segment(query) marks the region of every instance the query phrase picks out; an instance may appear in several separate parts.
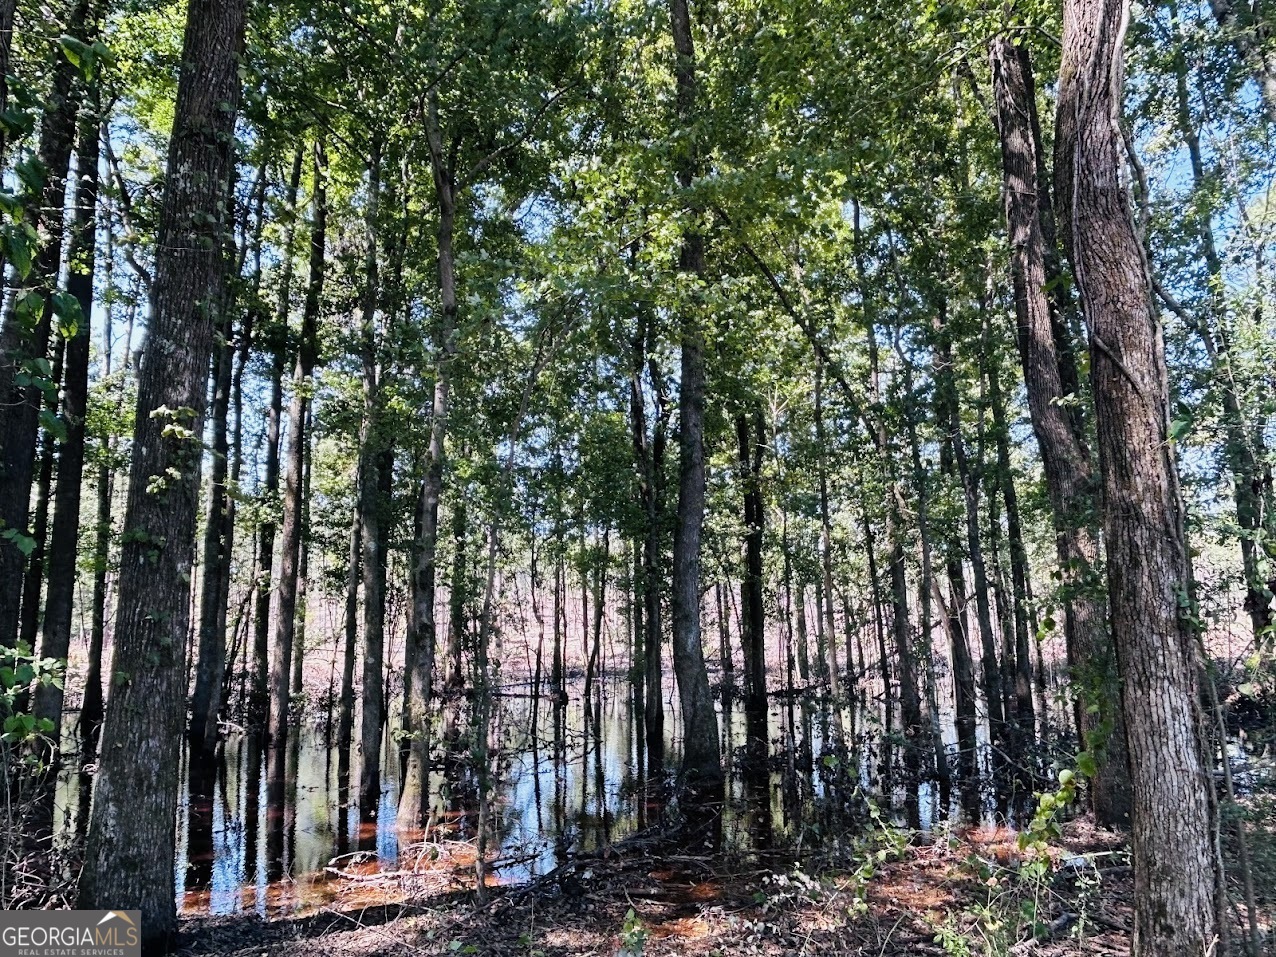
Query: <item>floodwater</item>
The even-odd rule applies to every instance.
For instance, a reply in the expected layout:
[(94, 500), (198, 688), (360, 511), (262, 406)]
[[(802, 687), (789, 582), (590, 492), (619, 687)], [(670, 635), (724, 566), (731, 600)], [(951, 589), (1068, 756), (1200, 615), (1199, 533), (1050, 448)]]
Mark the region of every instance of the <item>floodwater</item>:
[[(379, 811), (374, 822), (358, 820), (358, 754), (352, 754), (350, 780), (341, 781), (339, 756), (322, 725), (297, 728), (289, 741), (283, 780), (271, 780), (268, 755), (247, 735), (230, 735), (215, 758), (183, 759), (186, 788), (179, 807), (176, 876), (179, 910), (186, 914), (296, 915), (335, 903), (378, 902), (386, 875), (437, 891), (472, 888), (479, 786), (468, 751), (438, 752), (430, 777), (432, 815), (425, 831), (400, 832), (396, 816), (400, 771), (394, 717), (387, 727)], [(506, 686), (496, 700), (492, 731), (492, 795), (487, 868), (493, 883), (520, 883), (546, 873), (575, 853), (597, 850), (659, 820), (666, 781), (645, 780), (627, 684), (606, 678), (587, 716), (579, 686), (569, 686), (568, 703), (556, 709), (548, 693), (535, 703), (528, 687)], [(861, 733), (858, 764), (844, 773), (825, 745), (829, 730), (816, 705), (774, 701), (767, 726), (771, 752), (763, 782), (740, 773), (746, 723), (740, 706), (718, 711), (729, 772), (722, 820), (724, 845), (738, 851), (809, 844), (845, 829), (866, 804), (879, 769), (872, 730)], [(680, 746), (677, 695), (669, 688), (665, 713), (665, 767), (677, 768)], [(937, 790), (923, 782), (920, 795), (922, 824), (927, 828), (942, 816)]]

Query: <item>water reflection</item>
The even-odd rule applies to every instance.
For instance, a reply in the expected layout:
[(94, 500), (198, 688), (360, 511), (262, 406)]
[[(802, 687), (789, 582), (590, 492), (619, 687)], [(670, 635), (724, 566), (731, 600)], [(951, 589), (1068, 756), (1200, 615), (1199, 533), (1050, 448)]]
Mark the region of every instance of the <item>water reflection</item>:
[[(196, 752), (184, 756), (187, 787), (179, 811), (177, 867), (178, 906), (183, 913), (286, 915), (307, 911), (373, 886), (375, 874), (431, 873), (439, 886), (471, 883), (479, 783), (461, 721), (461, 736), (436, 754), (430, 777), (430, 815), (426, 831), (401, 833), (396, 823), (401, 768), (388, 730), (376, 820), (361, 823), (346, 761), (319, 726), (296, 729), (283, 749), (263, 749), (250, 736), (232, 735), (215, 754)], [(647, 775), (640, 720), (635, 720), (628, 689), (616, 682), (597, 685), (588, 705), (575, 688), (564, 705), (508, 685), (495, 701), (491, 758), (492, 802), (488, 840), (491, 881), (521, 882), (550, 871), (571, 854), (598, 850), (662, 819), (668, 781)], [(879, 740), (863, 720), (850, 753), (831, 752), (826, 708), (808, 698), (782, 695), (773, 699), (765, 730), (770, 754), (762, 761), (748, 745), (747, 720), (740, 706), (719, 709), (725, 754), (730, 756), (725, 808), (717, 820), (727, 846), (761, 853), (806, 842), (806, 838), (847, 832), (848, 823), (862, 819), (879, 770)], [(922, 781), (917, 792), (919, 818), (926, 827), (954, 812), (936, 786)], [(666, 699), (665, 763), (676, 768), (679, 758), (677, 696), (671, 692)], [(889, 803), (902, 809), (913, 791), (895, 783)], [(387, 728), (400, 726), (393, 715)]]

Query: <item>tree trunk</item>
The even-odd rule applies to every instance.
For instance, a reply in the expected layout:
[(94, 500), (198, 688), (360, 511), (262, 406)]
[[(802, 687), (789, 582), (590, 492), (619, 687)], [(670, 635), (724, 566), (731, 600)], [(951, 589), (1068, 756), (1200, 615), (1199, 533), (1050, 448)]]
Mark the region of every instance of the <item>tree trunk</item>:
[[(113, 520), (112, 512), (115, 487), (115, 468), (105, 462), (98, 469), (96, 485), (97, 503), (97, 518), (94, 537), (94, 580), (92, 596), (91, 631), (80, 719), (82, 738), (83, 765), (96, 764), (103, 715), (102, 662), (106, 637), (108, 581)], [(103, 381), (111, 378), (111, 353), (114, 345), (112, 323), (113, 311), (110, 301), (103, 306)], [(131, 364), (131, 353), (127, 346), (131, 339), (137, 305), (131, 304), (123, 337), (126, 347), (120, 370), (121, 381), (129, 373)], [(111, 244), (108, 236), (107, 254), (104, 258), (107, 289), (112, 288)], [(122, 387), (115, 387), (112, 407), (117, 415), (123, 411), (124, 393)], [(87, 795), (82, 788), (83, 822), (76, 827), (79, 834), (87, 834)], [(103, 441), (109, 458), (117, 447), (116, 437), (107, 435)]]
[[(66, 291), (78, 301), (83, 318), (66, 345), (61, 412), (66, 432), (59, 456), (58, 475), (48, 561), (48, 586), (40, 649), (41, 658), (68, 659), (73, 615), (82, 482), (85, 449), (85, 415), (87, 406), (90, 347), (90, 320), (93, 302), (98, 174), (99, 128), (97, 115), (82, 117), (77, 150), (77, 194), (68, 259), (70, 263)], [(34, 717), (49, 720), (54, 726), (48, 737), (53, 742), (61, 742), (63, 707), (63, 689), (51, 683), (39, 683), (33, 697)]]
[[(50, 510), (56, 454), (56, 438), (50, 431), (43, 428), (40, 432), (39, 469), (36, 481), (36, 497), (32, 511), (31, 534), (34, 543), (23, 578), (19, 640), (28, 648), (34, 648), (40, 631), (44, 577), (47, 559)], [(57, 415), (59, 393), (63, 378), (66, 353), (66, 342), (59, 334), (53, 344), (52, 372), (50, 379), (52, 387), (43, 399), (43, 411), (52, 416)]]
[[(304, 666), (307, 647), (307, 629), (309, 614), (309, 588), (310, 536), (303, 531), (299, 558), (295, 633), (290, 682), (290, 698), (297, 699), (304, 694)], [(307, 408), (306, 431), (307, 441), (303, 451), (303, 467), (301, 493), (302, 513), (301, 522), (303, 530), (309, 530), (311, 526), (310, 512), (311, 502), (311, 478), (314, 426), (312, 409)]]
[(1130, 10), (1123, 0), (1066, 0), (1055, 150), (1055, 187), (1068, 250), (1091, 335), (1091, 365), (1104, 499), (1102, 513), (1113, 631), (1120, 666), (1133, 791), (1133, 851), (1135, 882), (1134, 955), (1186, 957), (1212, 951), (1219, 929), (1214, 896), (1217, 874), (1212, 839), (1212, 775), (1203, 744), (1197, 678), (1200, 663), (1192, 631), (1191, 588), (1178, 480), (1168, 436), (1167, 372), (1159, 322), (1151, 306), (1147, 268), (1134, 228), (1121, 169), (1121, 139), (1116, 122), (1122, 97), (1124, 36)]
[(352, 741), (354, 705), (354, 675), (357, 652), (359, 611), (358, 602), (358, 591), (361, 578), (360, 563), (362, 552), (361, 532), (362, 524), (359, 507), (356, 502), (351, 526), (346, 571), (346, 591), (344, 607), (344, 634), (337, 744), (339, 756), (339, 766), (344, 760), (346, 775), (349, 770), (349, 751)]
[[(416, 646), (413, 653), (412, 698), (409, 705), (410, 745), (407, 769), (398, 812), (404, 827), (411, 828), (424, 823), (428, 808), (429, 708), (433, 692), (433, 671), (437, 645), (437, 626), (435, 610), (439, 508), (444, 484), (452, 368), (457, 348), (457, 299), (454, 242), (455, 218), (455, 174), (445, 165), (436, 93), (432, 90), (428, 98), (427, 134), (439, 212), (437, 264), (441, 311), (436, 341), (436, 367), (426, 472), (420, 488), (418, 505), (420, 533), (416, 542), (413, 593), (417, 631), (411, 638)], [(452, 619), (449, 623), (449, 654), (452, 634), (456, 635), (455, 673), (449, 675), (448, 685), (461, 686), (458, 581), (452, 581)], [(453, 522), (459, 517), (458, 560), (465, 529), (465, 509), (459, 499)]]
[(916, 656), (911, 639), (908, 596), (902, 526), (897, 506), (892, 506), (887, 538), (892, 542), (891, 565), (892, 621), (895, 647), (898, 663), (904, 758), (908, 779), (904, 782), (908, 799), (907, 808), (911, 827), (921, 827), (917, 790), (921, 769), (921, 749), (925, 740), (920, 699), (918, 692)]
[[(8, 88), (7, 79), (9, 72), (13, 30), (17, 4), (16, 0), (0, 0), (0, 114), (8, 109)], [(0, 156), (4, 155), (7, 144), (6, 131), (0, 127)]]
[(211, 486), (203, 546), (202, 577), (199, 600), (198, 652), (194, 690), (191, 700), (190, 740), (200, 746), (216, 737), (217, 707), (215, 690), (220, 684), (220, 672), (225, 653), (224, 617), (219, 612), (224, 576), (228, 576), (230, 555), (223, 545), (224, 517), (228, 502), (226, 483), (229, 459), (229, 434), (228, 425), (233, 366), (231, 305), (227, 301), (223, 306), (213, 357), (212, 456)]
[[(292, 255), (284, 256), (275, 324), (270, 336), (274, 343), (272, 351), (270, 404), (267, 412), (264, 486), (262, 492), (266, 505), (260, 527), (256, 575), (257, 587), (250, 689), (247, 719), (250, 728), (261, 729), (266, 721), (269, 699), (270, 648), (269, 643), (273, 564), (277, 524), (275, 519), (280, 475), (280, 447), (285, 360), (293, 272)], [(291, 250), (296, 226), (296, 209), (304, 156), (303, 147), (297, 147), (285, 195), (287, 219), (283, 249)]]
[[(845, 745), (841, 689), (833, 606), (832, 544), (832, 529), (825, 454), (828, 445), (824, 427), (822, 394), (823, 384), (823, 364), (817, 360), (814, 387), (814, 419), (816, 446), (819, 451), (817, 460), (819, 505), (821, 528), (820, 551), (822, 578), (816, 597), (822, 598), (818, 612), (822, 616), (824, 640), (822, 658), (828, 683), (834, 748), (842, 749)], [(883, 676), (887, 676), (889, 667), (883, 655)], [(888, 679), (886, 685), (887, 709), (890, 710)]]
[(1065, 398), (1078, 392), (1071, 342), (1063, 316), (1064, 279), (1054, 242), (1055, 229), (1035, 104), (1035, 91), (1027, 51), (1001, 36), (990, 44), (1005, 189), (1006, 218), (1011, 250), (1018, 343), (1033, 428), (1041, 451), (1046, 484), (1051, 503), (1065, 614), (1065, 636), (1076, 697), (1074, 715), (1083, 747), (1095, 753), (1098, 774), (1089, 783), (1097, 820), (1108, 827), (1128, 822), (1130, 809), (1129, 776), (1121, 714), (1114, 653), (1106, 625), (1102, 585), (1097, 579), (1098, 544), (1095, 479), (1079, 415), (1069, 413)]
[[(38, 244), (29, 276), (15, 277), (43, 295), (45, 301), (33, 329), (11, 312), (0, 331), (0, 528), (26, 536), (40, 412), (45, 394), (38, 384), (15, 386), (15, 376), (23, 360), (45, 361), (52, 333), (53, 298), (49, 293), (56, 286), (62, 259), (67, 176), (76, 130), (76, 119), (82, 93), (82, 79), (78, 68), (62, 53), (56, 39), (52, 41), (53, 78), (40, 133), (37, 157), (45, 172), (45, 184), (23, 216), (38, 234)], [(17, 542), (0, 537), (0, 645), (14, 645), (18, 632), (25, 560)], [(84, 35), (91, 18), (89, 0), (71, 0), (65, 30), (76, 38)], [(9, 26), (0, 43), (12, 33), (12, 16), (0, 10), (0, 31)]]
[[(255, 224), (251, 241), (254, 259), (253, 275), (248, 293), (248, 303), (240, 326), (230, 389), (234, 423), (228, 451), (231, 461), (228, 477), (230, 488), (238, 492), (241, 488), (243, 460), (243, 377), (251, 356), (254, 332), (262, 323), (264, 317), (259, 314), (258, 307), (262, 266), (262, 234), (265, 224), (264, 211), (267, 171), (264, 165), (259, 172), (255, 188)], [(240, 647), (240, 631), (253, 591), (251, 584), (246, 592), (232, 628), (233, 643), (228, 656), (223, 638), (221, 654), (213, 658), (211, 682), (212, 691), (207, 712), (209, 717), (205, 724), (204, 747), (209, 753), (214, 749), (219, 731), (218, 718), (224, 703), (229, 700), (233, 679), (233, 666)], [(231, 585), (231, 562), (234, 552), (238, 495), (229, 493), (222, 514), (221, 546), (225, 559), (221, 567), (220, 586), (213, 629), (215, 634), (224, 636), (227, 630)], [(240, 273), (249, 248), (247, 236), (240, 258)]]
[(989, 585), (980, 534), (979, 515), (979, 481), (976, 472), (981, 463), (971, 463), (961, 431), (959, 398), (950, 339), (951, 332), (946, 321), (946, 303), (942, 303), (934, 322), (937, 389), (944, 413), (939, 426), (946, 431), (945, 442), (950, 451), (963, 492), (967, 557), (970, 563), (976, 604), (976, 618), (982, 651), (982, 682), (992, 743), (998, 754), (1005, 753), (1008, 745), (1004, 713), (1000, 669), (992, 623)]
[(361, 356), (363, 371), (363, 417), (360, 432), (360, 502), (364, 607), (363, 626), (364, 645), (362, 674), (359, 797), (360, 818), (370, 820), (376, 816), (381, 792), (381, 743), (384, 720), (384, 684), (385, 544), (382, 540), (382, 519), (384, 510), (380, 492), (383, 439), (381, 432), (381, 400), (375, 322), (380, 289), (377, 234), (377, 209), (380, 191), (381, 147), (377, 140), (369, 166), (368, 205), (366, 212), (365, 284), (361, 326)]
[[(638, 474), (638, 492), (644, 521), (641, 548), (641, 593), (643, 605), (643, 670), (644, 702), (643, 711), (647, 769), (654, 777), (663, 765), (664, 737), (662, 687), (662, 650), (663, 638), (661, 604), (660, 544), (663, 489), (663, 466), (666, 442), (667, 409), (658, 368), (649, 348), (652, 331), (649, 317), (644, 313), (632, 343), (632, 360), (630, 382), (630, 410), (632, 439)], [(647, 418), (642, 381), (645, 368), (648, 372), (657, 401), (656, 418), (649, 441), (647, 435)]]
[[(684, 721), (683, 772), (690, 786), (708, 796), (721, 789), (722, 771), (717, 722), (703, 654), (700, 605), (701, 551), (706, 486), (703, 426), (706, 381), (704, 353), (704, 336), (698, 303), (686, 308), (681, 318), (681, 370), (679, 404), (680, 479), (673, 556), (672, 606), (674, 662)], [(699, 169), (699, 153), (694, 143), (697, 112), (696, 59), (687, 0), (668, 0), (674, 46), (678, 120), (688, 139), (677, 162), (677, 182), (683, 191), (690, 189)], [(678, 268), (697, 282), (704, 282), (704, 238), (690, 222), (684, 226)], [(689, 221), (697, 218), (698, 210), (690, 207), (685, 211)]]
[[(941, 796), (941, 814), (946, 813), (951, 779), (946, 749), (941, 728), (934, 664), (934, 654), (932, 636), (932, 598), (935, 579), (934, 574), (927, 472), (923, 466), (914, 415), (907, 419), (914, 481), (917, 491), (917, 526), (921, 560), (921, 580), (919, 588), (920, 615), (922, 635), (920, 653), (924, 666), (931, 744)], [(911, 394), (912, 384), (911, 376), (907, 386)]]
[(307, 441), (306, 424), (312, 376), (317, 359), (317, 326), (324, 280), (327, 215), (326, 190), (326, 157), (322, 143), (317, 141), (315, 148), (315, 175), (313, 193), (313, 220), (310, 238), (308, 281), (288, 412), (288, 443), (285, 469), (280, 571), (274, 621), (275, 641), (270, 654), (268, 736), (278, 751), (286, 738), (290, 706), (290, 680), (295, 629), (303, 517), (302, 484)]
[(742, 636), (746, 701), (746, 722), (751, 760), (765, 763), (768, 741), (767, 675), (765, 639), (763, 545), (765, 518), (761, 481), (761, 474), (765, 445), (761, 407), (755, 403), (751, 416), (741, 412), (736, 419), (738, 453), (743, 485), (744, 553), (744, 574), (741, 582)]
[(989, 399), (992, 409), (997, 461), (996, 482), (1006, 509), (1007, 535), (1011, 575), (1014, 657), (1015, 665), (1013, 680), (1015, 720), (1022, 742), (1031, 742), (1035, 733), (1035, 713), (1032, 684), (1031, 639), (1028, 617), (1028, 558), (1025, 546), (1011, 461), (1005, 403), (998, 368), (989, 368)]
[(239, 58), (245, 27), (244, 0), (193, 0), (189, 5), (172, 135), (159, 222), (148, 344), (139, 378), (135, 433), (121, 562), (111, 704), (106, 720), (78, 903), (80, 907), (140, 909), (142, 942), (147, 949), (166, 947), (176, 927), (174, 862), (180, 740), (183, 731), (190, 572), (195, 535), (206, 384), (216, 318), (207, 306), (220, 301), (220, 235), (227, 225), (221, 208), (231, 168), (234, 123), (240, 88)]

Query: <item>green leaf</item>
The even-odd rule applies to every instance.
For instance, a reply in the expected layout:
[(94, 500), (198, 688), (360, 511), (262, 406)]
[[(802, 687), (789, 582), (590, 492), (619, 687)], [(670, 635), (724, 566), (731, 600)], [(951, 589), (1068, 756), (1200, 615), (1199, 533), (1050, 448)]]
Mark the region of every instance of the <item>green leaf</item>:
[(82, 41), (68, 34), (63, 34), (58, 41), (63, 53), (71, 64), (80, 68), (85, 61), (88, 52), (88, 45)]
[(66, 423), (54, 412), (47, 408), (41, 408), (39, 415), (39, 422), (48, 434), (57, 442), (61, 443), (67, 441), (68, 433)]
[(65, 339), (72, 339), (84, 322), (83, 310), (79, 301), (76, 297), (68, 293), (60, 291), (54, 293), (52, 298), (54, 313), (59, 317), (59, 330)]
[(1078, 753), (1077, 758), (1077, 770), (1084, 776), (1091, 779), (1097, 775), (1097, 765), (1093, 753), (1089, 751), (1083, 751)]
[(47, 176), (47, 167), (37, 158), (32, 156), (15, 166), (14, 171), (28, 193), (37, 194), (43, 189)]
[(24, 556), (29, 557), (33, 552), (35, 545), (35, 540), (32, 536), (27, 535), (16, 529), (8, 529), (0, 533), (0, 537), (12, 543)]
[(14, 267), (19, 279), (24, 279), (29, 275), (32, 264), (32, 252), (25, 236), (18, 229), (6, 229), (4, 236), (4, 245), (7, 257)]

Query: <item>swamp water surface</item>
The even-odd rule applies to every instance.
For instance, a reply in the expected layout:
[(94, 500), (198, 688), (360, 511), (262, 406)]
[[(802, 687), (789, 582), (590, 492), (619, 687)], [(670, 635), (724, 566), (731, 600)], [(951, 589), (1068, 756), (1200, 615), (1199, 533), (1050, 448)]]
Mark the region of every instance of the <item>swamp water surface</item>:
[[(359, 755), (354, 747), (347, 776), (325, 721), (294, 728), (285, 748), (282, 779), (270, 773), (271, 755), (247, 734), (230, 734), (213, 757), (184, 749), (175, 872), (178, 910), (187, 915), (300, 915), (332, 904), (385, 903), (389, 878), (410, 879), (420, 890), (447, 891), (473, 888), (479, 782), (466, 746), (437, 757), (430, 775), (431, 817), (426, 830), (399, 830), (397, 816), (400, 775), (397, 716), (391, 716), (384, 741), (379, 810), (374, 821), (360, 821), (357, 805)], [(639, 731), (625, 682), (607, 678), (587, 715), (581, 687), (569, 684), (567, 703), (556, 707), (548, 693), (535, 702), (528, 686), (507, 685), (496, 699), (491, 740), (491, 812), (488, 836), (489, 882), (519, 884), (549, 872), (575, 854), (598, 850), (660, 820), (668, 780), (647, 781), (639, 754)], [(811, 845), (856, 826), (880, 771), (880, 722), (860, 731), (858, 764), (844, 773), (825, 745), (830, 733), (819, 703), (775, 699), (768, 715), (769, 756), (764, 780), (740, 772), (746, 738), (743, 708), (718, 706), (728, 776), (722, 822), (723, 848), (740, 852)], [(671, 686), (665, 695), (665, 768), (677, 768), (680, 754), (677, 694)], [(925, 782), (919, 789), (923, 827), (957, 812), (954, 799), (942, 810), (937, 789)], [(956, 735), (948, 721), (944, 739), (953, 749)], [(71, 805), (69, 779), (61, 793)]]

